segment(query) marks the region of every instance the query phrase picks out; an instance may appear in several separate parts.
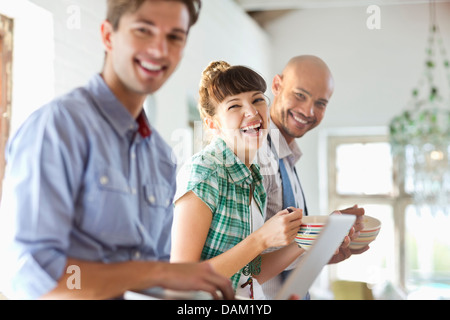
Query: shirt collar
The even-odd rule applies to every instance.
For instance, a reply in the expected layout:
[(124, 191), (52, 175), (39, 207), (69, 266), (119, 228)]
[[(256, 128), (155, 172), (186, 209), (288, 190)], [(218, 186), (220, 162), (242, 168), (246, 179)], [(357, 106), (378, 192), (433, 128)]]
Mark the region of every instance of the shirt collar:
[(270, 130), (269, 134), (271, 135), (272, 143), (277, 153), (279, 159), (283, 159), (287, 157), (291, 164), (293, 165), (302, 157), (302, 153), (295, 139), (289, 144), (287, 142), (285, 138), (281, 133), (277, 126), (275, 125), (273, 121), (270, 121)]
[(150, 136), (152, 132), (147, 118), (144, 110), (142, 110), (140, 114), (136, 120), (138, 124), (138, 131), (140, 134), (144, 139)]
[(258, 182), (263, 180), (262, 176), (260, 172), (258, 164), (254, 163), (248, 168), (234, 153), (227, 145), (225, 141), (221, 138), (215, 138), (211, 144), (212, 147), (215, 148), (214, 156), (218, 162), (224, 164), (228, 173), (233, 181), (238, 184), (244, 184), (242, 183), (250, 184), (253, 182)]
[(117, 132), (119, 135), (124, 136), (129, 132), (135, 133), (138, 130), (144, 138), (150, 136), (151, 130), (143, 109), (137, 120), (132, 116), (121, 102), (117, 99), (100, 74), (96, 74), (88, 83), (87, 88), (92, 95), (92, 97), (95, 102), (97, 107), (103, 116)]

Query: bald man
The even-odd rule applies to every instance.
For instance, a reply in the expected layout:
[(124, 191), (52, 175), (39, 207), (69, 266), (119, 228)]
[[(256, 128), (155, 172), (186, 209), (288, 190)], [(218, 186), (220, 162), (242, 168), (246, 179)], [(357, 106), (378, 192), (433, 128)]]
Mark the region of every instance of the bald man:
[[(264, 174), (264, 185), (268, 195), (267, 214), (266, 219), (270, 218), (275, 214), (288, 206), (292, 206), (303, 209), (303, 214), (308, 215), (306, 203), (300, 181), (296, 171), (295, 166), (302, 155), (295, 139), (303, 136), (309, 131), (318, 126), (324, 118), (325, 112), (334, 90), (334, 79), (326, 63), (316, 56), (305, 55), (292, 58), (285, 67), (281, 75), (277, 75), (273, 78), (272, 89), (274, 100), (270, 109), (271, 125), (268, 137), (268, 153), (261, 152), (259, 157)], [(353, 254), (364, 252), (367, 248), (357, 251), (351, 251), (348, 246), (352, 239), (356, 238), (363, 227), (362, 220), (364, 209), (356, 206), (339, 211), (343, 213), (356, 215), (357, 219), (354, 226), (330, 262), (335, 263), (345, 260)], [(275, 297), (287, 274), (282, 274), (263, 284), (264, 293), (270, 299)], [(287, 269), (294, 267), (297, 261)]]

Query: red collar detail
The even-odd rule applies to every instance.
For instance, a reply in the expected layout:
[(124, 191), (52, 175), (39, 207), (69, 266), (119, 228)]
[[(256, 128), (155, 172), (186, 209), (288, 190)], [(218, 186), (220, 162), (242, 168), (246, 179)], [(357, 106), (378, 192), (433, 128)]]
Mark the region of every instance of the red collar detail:
[(146, 138), (150, 136), (152, 132), (149, 126), (148, 125), (145, 115), (144, 116), (143, 111), (138, 117), (136, 120), (138, 124), (138, 131), (143, 138)]

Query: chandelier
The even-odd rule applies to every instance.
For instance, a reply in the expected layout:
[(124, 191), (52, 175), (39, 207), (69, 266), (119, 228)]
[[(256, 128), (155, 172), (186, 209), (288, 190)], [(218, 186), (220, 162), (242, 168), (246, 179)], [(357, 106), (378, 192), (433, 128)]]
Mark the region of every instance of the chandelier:
[(393, 156), (399, 160), (399, 177), (402, 181), (403, 191), (413, 196), (414, 203), (417, 208), (428, 208), (433, 215), (441, 212), (450, 217), (450, 65), (436, 18), (435, 2), (430, 2), (430, 19), (429, 36), (426, 51), (426, 59), (423, 73), (417, 85), (412, 91), (412, 96), (407, 109), (399, 115), (393, 118), (390, 124), (390, 140)]

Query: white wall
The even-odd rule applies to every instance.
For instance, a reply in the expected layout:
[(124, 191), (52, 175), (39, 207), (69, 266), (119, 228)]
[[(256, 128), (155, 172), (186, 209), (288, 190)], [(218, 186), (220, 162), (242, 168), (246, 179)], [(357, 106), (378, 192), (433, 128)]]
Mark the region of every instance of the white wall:
[(23, 122), (36, 107), (43, 104), (51, 99), (54, 95), (54, 51), (52, 15), (48, 11), (24, 0), (7, 1), (0, 2), (0, 13), (14, 19), (13, 60), (13, 68), (12, 72), (13, 80), (12, 93), (11, 132), (15, 131), (19, 125)]
[[(233, 64), (243, 64), (253, 68), (267, 77), (269, 73), (270, 61), (270, 43), (266, 34), (233, 0), (204, 0), (199, 22), (191, 29), (184, 57), (177, 70), (152, 100), (157, 104), (148, 112), (150, 120), (169, 144), (176, 148), (187, 142), (179, 139), (180, 133), (185, 137), (189, 134), (187, 101), (189, 97), (197, 99), (198, 93), (198, 84), (203, 70), (212, 60), (223, 59)], [(60, 95), (78, 86), (85, 84), (93, 74), (100, 71), (102, 67), (104, 54), (100, 36), (100, 24), (106, 15), (106, 0), (30, 0), (49, 12), (54, 26), (54, 48), (48, 47), (50, 56), (54, 56), (54, 71), (50, 68), (43, 73), (54, 74), (54, 83), (35, 82), (35, 87), (52, 89), (55, 95)], [(24, 106), (13, 104), (14, 112), (20, 112)], [(26, 74), (20, 73), (24, 77), (16, 80), (15, 84), (24, 81)], [(36, 78), (44, 72), (36, 72)], [(42, 104), (33, 105), (34, 110)], [(35, 28), (33, 24), (28, 28)], [(23, 87), (22, 92), (27, 90)]]
[(104, 52), (100, 34), (100, 25), (106, 14), (106, 0), (97, 0), (93, 1), (89, 0), (29, 0), (52, 13), (54, 32), (54, 57), (55, 95), (61, 95), (76, 87), (84, 85), (93, 74), (101, 71), (103, 63)]
[(188, 109), (187, 105), (188, 97), (198, 98), (198, 86), (202, 72), (207, 65), (213, 60), (222, 59), (232, 64), (246, 65), (261, 73), (265, 78), (270, 80), (270, 42), (265, 32), (239, 7), (231, 0), (208, 0), (204, 2), (198, 23), (191, 29), (184, 57), (177, 71), (156, 95), (157, 112), (153, 114), (156, 119), (152, 119), (159, 131), (173, 147), (177, 148), (183, 141), (178, 139), (177, 131), (188, 129)]
[[(298, 166), (311, 213), (319, 213), (324, 214), (319, 192), (320, 188), (319, 182), (324, 172), (319, 172), (320, 163), (327, 160), (319, 158), (319, 136), (321, 131), (339, 127), (345, 128), (368, 126), (372, 127), (387, 126), (391, 118), (402, 111), (411, 97), (412, 88), (416, 85), (423, 71), (428, 33), (429, 13), (427, 5), (403, 5), (381, 6), (381, 30), (369, 30), (366, 25), (366, 20), (371, 15), (366, 13), (367, 7), (359, 7), (324, 9), (309, 9), (294, 12), (268, 24), (266, 28), (269, 34), (273, 48), (272, 73), (280, 73), (288, 59), (298, 54), (316, 54), (327, 62), (335, 77), (336, 89), (327, 109), (326, 115), (321, 125), (298, 141), (304, 155)], [(448, 52), (450, 53), (450, 2), (437, 4), (437, 15), (443, 38)]]

